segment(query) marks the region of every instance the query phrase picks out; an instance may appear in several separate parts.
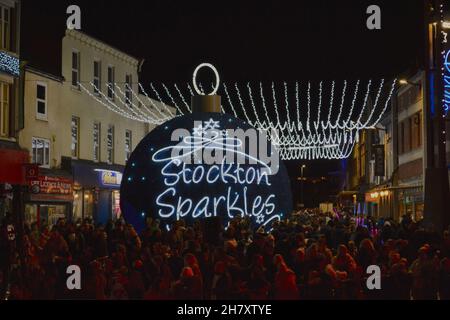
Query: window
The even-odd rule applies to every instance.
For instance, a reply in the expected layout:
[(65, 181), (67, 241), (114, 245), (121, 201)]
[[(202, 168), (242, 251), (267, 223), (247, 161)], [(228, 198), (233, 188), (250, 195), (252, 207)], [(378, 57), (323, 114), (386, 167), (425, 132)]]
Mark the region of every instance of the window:
[(43, 83), (38, 83), (37, 86), (37, 93), (36, 97), (37, 105), (37, 118), (42, 119), (47, 119), (47, 85)]
[(404, 145), (405, 137), (405, 127), (404, 122), (401, 122), (400, 125), (399, 143), (399, 153), (402, 154), (405, 152), (405, 143)]
[(45, 167), (49, 167), (50, 161), (49, 162), (50, 152), (50, 141), (46, 139), (36, 138), (32, 137), (32, 162), (41, 166)]
[(125, 96), (126, 104), (129, 106), (131, 106), (132, 102), (132, 75), (128, 74), (127, 76), (126, 74), (125, 85)]
[(421, 113), (420, 111), (418, 112), (412, 116), (412, 126), (411, 130), (412, 138), (412, 149), (415, 149), (421, 147), (422, 143), (421, 132)]
[(94, 90), (94, 94), (99, 95), (100, 95), (101, 89), (101, 61), (96, 60), (95, 62), (94, 60), (94, 71), (93, 80)]
[(416, 136), (417, 134), (418, 147), (421, 147), (422, 145), (422, 113), (423, 112), (419, 111), (416, 116), (416, 119), (414, 120), (417, 127), (417, 131)]
[(420, 82), (419, 82), (417, 86), (415, 85), (411, 87), (408, 89), (398, 97), (398, 110), (401, 111), (416, 103), (422, 99), (422, 89)]
[(115, 80), (115, 68), (112, 66), (108, 66), (108, 86), (107, 95), (110, 100), (114, 101)]
[(114, 162), (114, 127), (113, 125), (109, 125), (108, 127), (107, 136), (107, 161), (110, 165), (111, 164)]
[(71, 153), (72, 157), (77, 158), (78, 158), (79, 154), (79, 137), (80, 121), (78, 117), (72, 116), (71, 129)]
[(412, 143), (411, 134), (411, 118), (407, 118), (405, 121), (405, 135), (404, 139), (405, 147), (405, 152), (410, 152), (411, 150)]
[(399, 149), (400, 154), (407, 153), (414, 149), (415, 148), (415, 144), (417, 144), (417, 141), (413, 141), (415, 140), (415, 136), (413, 124), (414, 124), (414, 117), (409, 117), (401, 122), (400, 125)]
[(101, 131), (101, 124), (98, 122), (94, 122), (93, 127), (93, 158), (96, 162), (100, 161), (100, 151)]
[(10, 9), (2, 6), (0, 6), (0, 43), (1, 49), (7, 50), (10, 51), (10, 17)]
[(0, 136), (6, 137), (9, 136), (9, 93), (10, 89), (9, 84), (1, 82), (0, 83)]
[(131, 130), (126, 130), (125, 133), (125, 155), (126, 153), (125, 163), (130, 158), (132, 150), (132, 134)]
[(73, 51), (72, 54), (72, 86), (73, 86), (79, 89), (80, 75), (80, 53), (76, 51)]

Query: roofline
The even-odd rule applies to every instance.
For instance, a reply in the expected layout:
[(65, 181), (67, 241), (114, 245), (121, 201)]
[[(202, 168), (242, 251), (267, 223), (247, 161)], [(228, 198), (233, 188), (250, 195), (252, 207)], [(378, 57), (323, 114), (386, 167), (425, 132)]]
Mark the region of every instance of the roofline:
[(130, 59), (133, 60), (136, 65), (139, 66), (139, 63), (143, 60), (142, 58), (138, 58), (130, 54), (126, 53), (126, 52), (115, 47), (86, 33), (81, 31), (77, 30), (66, 29), (65, 35), (68, 36), (74, 36), (78, 34), (82, 36), (82, 37), (86, 37), (118, 53), (125, 56)]
[(54, 75), (50, 73), (46, 72), (32, 66), (28, 65), (25, 67), (25, 71), (28, 72), (33, 73), (33, 74), (48, 78), (49, 79), (62, 83), (65, 81), (65, 78), (61, 76)]

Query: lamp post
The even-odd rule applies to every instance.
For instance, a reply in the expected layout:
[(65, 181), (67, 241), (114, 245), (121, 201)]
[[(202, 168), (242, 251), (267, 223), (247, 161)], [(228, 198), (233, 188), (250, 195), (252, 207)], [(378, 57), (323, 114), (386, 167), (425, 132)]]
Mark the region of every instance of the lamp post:
[(301, 189), (300, 193), (301, 199), (301, 206), (303, 209), (304, 205), (304, 185), (303, 187), (304, 179), (304, 170), (306, 167), (306, 165), (302, 165), (301, 168)]
[[(424, 120), (426, 136), (425, 137), (426, 147), (425, 151), (424, 208), (424, 216), (426, 223), (440, 231), (448, 227), (450, 223), (450, 217), (448, 214), (448, 199), (450, 195), (446, 154), (445, 105), (445, 84), (446, 78), (444, 73), (447, 68), (447, 57), (444, 53), (449, 51), (447, 40), (448, 34), (446, 30), (447, 25), (444, 20), (444, 9), (448, 10), (447, 5), (443, 8), (447, 1), (439, 0), (434, 2), (425, 1), (426, 8), (424, 21), (427, 32), (426, 43), (427, 54), (425, 56), (426, 59), (423, 64), (426, 72), (424, 96), (426, 97), (426, 104)], [(429, 7), (435, 9), (430, 11)]]

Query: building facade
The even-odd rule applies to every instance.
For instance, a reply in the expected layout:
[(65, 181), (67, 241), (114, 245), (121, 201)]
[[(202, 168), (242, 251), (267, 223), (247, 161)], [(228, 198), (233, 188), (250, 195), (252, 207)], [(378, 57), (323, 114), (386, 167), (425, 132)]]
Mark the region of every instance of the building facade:
[(23, 119), (21, 95), (22, 82), (20, 76), (20, 64), (19, 60), (20, 44), (20, 15), (21, 5), (20, 1), (10, 0), (0, 0), (0, 221), (8, 213), (13, 212), (14, 199), (19, 201), (20, 197), (18, 188), (25, 183), (23, 171), (23, 165), (27, 162), (28, 158), (27, 152), (21, 149), (18, 143), (18, 132), (23, 126)]
[(19, 136), (20, 145), (29, 151), (30, 162), (40, 165), (40, 174), (38, 179), (30, 182), (30, 190), (25, 209), (27, 222), (53, 223), (59, 218), (63, 217), (73, 220), (91, 218), (99, 224), (120, 217), (120, 195), (119, 191), (123, 169), (131, 153), (140, 141), (153, 127), (148, 124), (129, 119), (118, 113), (108, 109), (103, 103), (108, 99), (126, 107), (136, 107), (137, 103), (134, 93), (138, 91), (138, 74), (139, 60), (83, 33), (68, 29), (62, 41), (62, 56), (61, 75), (51, 75), (31, 67), (26, 68), (25, 79), (25, 125)]
[(425, 154), (425, 143), (426, 139), (425, 124), (425, 103), (424, 96), (425, 78), (425, 73), (421, 71), (409, 78), (407, 84), (400, 87), (395, 98), (397, 105), (397, 118), (395, 122), (398, 132), (398, 144), (397, 148), (398, 158), (398, 169), (396, 173), (396, 183), (395, 185), (399, 216), (408, 215), (412, 217), (416, 220), (422, 220), (424, 213), (424, 204)]
[(372, 143), (369, 147), (371, 150), (371, 157), (368, 159), (369, 163), (368, 171), (369, 181), (369, 187), (364, 196), (364, 200), (367, 204), (367, 210), (373, 217), (378, 218), (386, 217), (398, 219), (398, 211), (396, 208), (396, 194), (394, 186), (395, 182), (393, 179), (395, 170), (395, 161), (394, 140), (396, 127), (393, 121), (393, 110), (389, 109), (374, 130), (371, 130), (372, 138)]
[(424, 215), (425, 143), (426, 145), (424, 86), (424, 72), (420, 71), (404, 80), (407, 82), (397, 87), (391, 101), (391, 106), (374, 129), (362, 131), (349, 161), (347, 176), (347, 188), (355, 193), (354, 205), (356, 214), (368, 215), (378, 218), (390, 218), (399, 221), (403, 215), (407, 215), (418, 221), (423, 219)]

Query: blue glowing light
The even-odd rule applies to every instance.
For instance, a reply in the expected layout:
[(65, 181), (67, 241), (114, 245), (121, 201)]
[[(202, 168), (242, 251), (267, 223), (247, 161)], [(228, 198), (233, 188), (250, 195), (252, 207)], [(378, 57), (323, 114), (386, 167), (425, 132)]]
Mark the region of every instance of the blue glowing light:
[(443, 102), (444, 113), (446, 116), (450, 108), (450, 50), (446, 50), (448, 51), (445, 53), (444, 62), (444, 74), (443, 79), (444, 83)]

